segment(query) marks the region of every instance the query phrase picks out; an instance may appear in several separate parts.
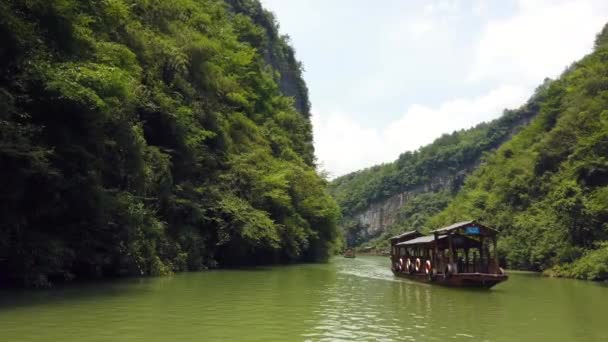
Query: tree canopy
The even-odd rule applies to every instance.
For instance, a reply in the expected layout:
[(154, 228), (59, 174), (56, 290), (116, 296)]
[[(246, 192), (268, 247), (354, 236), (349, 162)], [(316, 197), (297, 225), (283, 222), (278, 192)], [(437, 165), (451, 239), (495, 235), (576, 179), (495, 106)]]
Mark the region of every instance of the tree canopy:
[(608, 279), (608, 255), (605, 242), (608, 237), (608, 46), (606, 38), (608, 31), (605, 27), (597, 38), (594, 52), (574, 64), (556, 81), (551, 84), (540, 104), (538, 116), (524, 130), (502, 146), (468, 179), (462, 190), (444, 211), (432, 219), (428, 225), (434, 226), (465, 217), (475, 218), (500, 229), (503, 237), (500, 243), (500, 254), (510, 267), (549, 271), (549, 273), (588, 279)]
[(274, 17), (255, 0), (110, 0), (96, 1), (58, 0), (0, 1), (0, 198), (0, 283), (40, 286), (77, 277), (97, 277), (135, 274), (153, 275), (218, 266), (326, 259), (337, 240), (338, 207), (326, 191), (326, 182), (315, 170), (307, 88), (301, 77), (301, 67), (285, 36), (280, 36)]
[[(340, 205), (345, 216), (350, 216), (368, 207), (370, 203), (382, 200), (401, 192), (413, 189), (426, 184), (430, 181), (439, 177), (461, 173), (463, 179), (466, 169), (474, 167), (486, 153), (497, 147), (509, 137), (535, 114), (536, 99), (534, 96), (528, 104), (517, 110), (506, 110), (500, 118), (487, 123), (481, 123), (469, 129), (465, 129), (441, 136), (432, 143), (417, 150), (402, 153), (396, 161), (375, 166), (339, 177), (332, 181), (330, 185), (330, 191)], [(455, 189), (460, 185), (456, 182)]]
[[(513, 268), (543, 271), (552, 275), (598, 280), (608, 278), (608, 125), (608, 24), (596, 37), (594, 52), (570, 66), (556, 81), (545, 80), (525, 106), (515, 111), (508, 111), (499, 120), (445, 136), (415, 152), (403, 154), (396, 162), (377, 166), (336, 179), (330, 186), (345, 215), (343, 223), (352, 244), (362, 244), (367, 239), (357, 239), (360, 228), (352, 217), (370, 205), (394, 194), (422, 184), (442, 173), (455, 176), (468, 164), (480, 162), (471, 175), (467, 176), (462, 187), (427, 191), (405, 203), (400, 212), (398, 222), (373, 241), (367, 243), (384, 245), (388, 235), (411, 229), (427, 230), (473, 218), (500, 230), (499, 254), (501, 263)], [(513, 118), (525, 118), (526, 127), (513, 134)]]
[[(372, 245), (387, 246), (387, 238), (401, 231), (416, 229), (422, 229), (430, 217), (444, 209), (460, 188), (467, 175), (480, 164), (485, 155), (499, 146), (531, 120), (537, 112), (538, 104), (550, 82), (548, 79), (536, 92), (527, 103), (517, 110), (505, 110), (501, 117), (488, 123), (481, 123), (474, 127), (443, 135), (430, 144), (415, 151), (402, 153), (396, 161), (355, 172), (338, 178), (330, 183), (330, 191), (341, 207), (343, 217), (340, 224), (346, 235), (346, 242), (350, 245), (359, 245), (366, 242)], [(403, 192), (412, 193), (396, 215), (396, 223), (387, 227), (378, 236), (368, 235), (366, 226), (356, 217), (371, 206)]]

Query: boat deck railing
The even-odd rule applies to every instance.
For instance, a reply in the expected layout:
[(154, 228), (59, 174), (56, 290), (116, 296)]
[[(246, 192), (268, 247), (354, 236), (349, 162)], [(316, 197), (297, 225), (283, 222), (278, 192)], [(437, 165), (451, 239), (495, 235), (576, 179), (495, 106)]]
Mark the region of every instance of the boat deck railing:
[[(489, 274), (499, 274), (500, 272), (493, 259), (487, 259), (475, 259), (469, 260), (468, 264), (465, 260), (460, 259), (454, 262), (456, 269), (456, 273), (468, 273), (472, 274), (476, 273)], [(437, 273), (443, 273), (448, 263), (447, 259), (440, 261)], [(423, 257), (411, 256), (412, 261), (416, 259), (416, 258), (420, 258), (423, 264), (427, 259)], [(392, 263), (398, 262), (400, 257), (391, 256)], [(425, 273), (424, 267), (421, 267), (419, 271), (413, 273)], [(408, 256), (404, 256), (403, 258), (408, 258)]]

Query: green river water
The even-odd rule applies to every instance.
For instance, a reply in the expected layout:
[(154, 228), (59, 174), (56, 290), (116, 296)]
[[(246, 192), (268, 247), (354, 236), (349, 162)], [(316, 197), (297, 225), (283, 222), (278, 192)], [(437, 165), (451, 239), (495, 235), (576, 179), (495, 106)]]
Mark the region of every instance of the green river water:
[(591, 282), (544, 278), (537, 275), (512, 272), (508, 281), (488, 291), (453, 289), (410, 282), (392, 277), (387, 257), (358, 257), (354, 259), (335, 258), (329, 264), (314, 264), (178, 274), (171, 277), (133, 279), (91, 284), (82, 284), (41, 291), (0, 291), (0, 341), (290, 341), (347, 340), (372, 341), (608, 341), (608, 286)]

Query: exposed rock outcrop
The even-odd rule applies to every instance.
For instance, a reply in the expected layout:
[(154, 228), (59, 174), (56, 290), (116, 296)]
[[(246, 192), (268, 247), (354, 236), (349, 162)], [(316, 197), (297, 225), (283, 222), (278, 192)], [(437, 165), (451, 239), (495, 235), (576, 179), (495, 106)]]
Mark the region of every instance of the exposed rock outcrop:
[(376, 236), (383, 232), (389, 227), (405, 219), (400, 210), (406, 203), (422, 193), (445, 191), (457, 191), (467, 175), (478, 165), (474, 164), (456, 173), (452, 174), (446, 172), (439, 176), (432, 179), (426, 183), (409, 190), (398, 193), (384, 200), (373, 203), (365, 210), (357, 213), (352, 218), (365, 228), (365, 234), (368, 236)]

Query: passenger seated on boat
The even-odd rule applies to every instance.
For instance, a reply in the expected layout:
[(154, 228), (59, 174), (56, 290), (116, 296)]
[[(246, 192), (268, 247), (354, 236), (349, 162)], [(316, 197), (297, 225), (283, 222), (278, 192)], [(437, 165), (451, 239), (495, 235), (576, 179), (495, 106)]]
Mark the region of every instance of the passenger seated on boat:
[(478, 268), (477, 261), (478, 257), (477, 259), (477, 252), (473, 252), (473, 259), (472, 257), (473, 263), (472, 262), (473, 268), (473, 273), (477, 272)]
[(448, 264), (449, 264), (449, 257), (447, 252), (445, 251), (443, 251), (443, 254), (441, 258), (441, 269), (440, 267), (441, 272), (443, 272)]
[(457, 272), (460, 273), (464, 273), (464, 262), (462, 257), (460, 256), (457, 261)]

